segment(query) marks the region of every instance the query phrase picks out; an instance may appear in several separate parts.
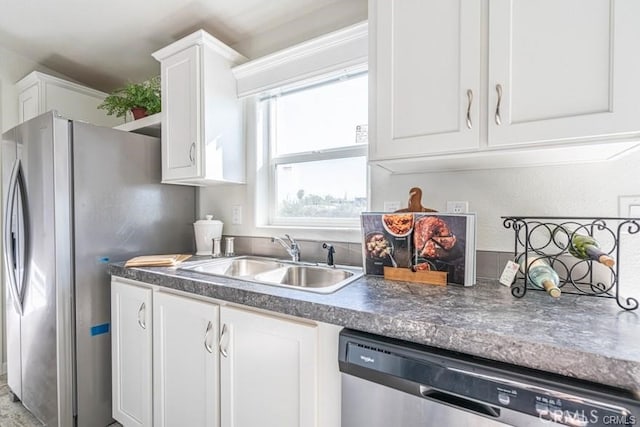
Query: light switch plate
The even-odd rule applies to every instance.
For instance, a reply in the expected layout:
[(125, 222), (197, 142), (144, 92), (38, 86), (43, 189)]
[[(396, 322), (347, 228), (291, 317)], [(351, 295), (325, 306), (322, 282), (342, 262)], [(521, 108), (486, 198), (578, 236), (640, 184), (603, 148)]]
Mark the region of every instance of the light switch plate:
[(232, 208), (232, 224), (235, 225), (241, 225), (242, 223), (242, 206), (240, 205), (234, 205)]

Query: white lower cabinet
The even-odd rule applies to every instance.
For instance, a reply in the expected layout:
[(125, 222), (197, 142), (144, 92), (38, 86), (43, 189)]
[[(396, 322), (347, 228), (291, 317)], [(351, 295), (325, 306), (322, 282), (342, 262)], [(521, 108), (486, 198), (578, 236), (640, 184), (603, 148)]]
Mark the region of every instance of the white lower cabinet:
[(180, 296), (158, 292), (148, 285), (130, 280), (114, 279), (112, 283), (112, 385), (113, 417), (125, 427), (144, 426), (180, 427), (184, 426), (217, 427), (219, 423), (219, 385), (218, 372), (219, 366), (217, 345), (219, 309), (218, 305)]
[(147, 287), (138, 286), (132, 283), (126, 283), (114, 280), (111, 289), (112, 355), (112, 417), (127, 427), (152, 425), (152, 332), (153, 328), (152, 305), (152, 290)]
[(221, 362), (221, 426), (226, 427), (311, 427), (317, 425), (317, 366), (318, 328), (313, 324), (295, 322), (231, 307), (220, 307), (220, 321), (222, 330), (220, 342)]
[(219, 415), (218, 406), (218, 351), (217, 344), (219, 307), (213, 304), (179, 296), (156, 292), (154, 296), (154, 330), (153, 339), (154, 381), (154, 426), (165, 427), (193, 426), (214, 427), (218, 425)]
[(112, 283), (113, 418), (125, 426), (156, 426), (289, 427), (340, 427), (340, 376), (338, 368), (338, 326), (262, 312), (242, 306), (235, 306), (162, 292), (161, 288), (140, 282), (114, 277)]

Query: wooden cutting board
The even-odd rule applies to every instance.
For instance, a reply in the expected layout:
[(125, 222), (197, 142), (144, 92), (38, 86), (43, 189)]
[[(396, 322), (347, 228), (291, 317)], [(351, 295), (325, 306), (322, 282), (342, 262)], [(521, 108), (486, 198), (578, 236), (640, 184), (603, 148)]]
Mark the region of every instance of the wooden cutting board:
[(178, 265), (185, 260), (191, 257), (191, 255), (179, 254), (172, 254), (170, 255), (156, 255), (140, 256), (132, 258), (125, 262), (125, 267), (140, 267), (144, 266), (167, 267), (172, 267)]
[(384, 279), (412, 282), (442, 286), (447, 286), (447, 273), (439, 271), (413, 271), (407, 268), (395, 268), (384, 266)]

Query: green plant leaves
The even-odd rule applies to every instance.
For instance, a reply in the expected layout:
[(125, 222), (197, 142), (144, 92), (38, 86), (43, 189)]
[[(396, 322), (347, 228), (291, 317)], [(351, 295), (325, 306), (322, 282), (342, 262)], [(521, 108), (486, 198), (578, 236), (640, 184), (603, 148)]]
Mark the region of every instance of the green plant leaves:
[(149, 115), (157, 113), (161, 111), (161, 101), (160, 78), (161, 77), (157, 76), (141, 83), (129, 83), (124, 87), (116, 90), (106, 97), (102, 103), (97, 108), (105, 110), (108, 115), (116, 115), (116, 117), (123, 117), (131, 108), (138, 107), (145, 108)]

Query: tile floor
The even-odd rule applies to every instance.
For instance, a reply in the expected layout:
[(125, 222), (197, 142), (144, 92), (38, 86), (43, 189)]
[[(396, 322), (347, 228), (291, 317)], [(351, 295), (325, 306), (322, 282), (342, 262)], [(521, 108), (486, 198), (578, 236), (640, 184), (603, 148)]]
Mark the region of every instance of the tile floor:
[[(9, 389), (6, 383), (6, 375), (0, 375), (0, 427), (42, 427), (42, 424), (18, 402), (11, 402), (9, 396)], [(119, 423), (114, 423), (107, 427), (122, 427)]]
[(30, 427), (43, 426), (40, 422), (23, 407), (21, 403), (17, 402), (11, 402), (9, 396), (9, 389), (6, 383), (6, 375), (0, 375), (0, 426), (5, 427)]

